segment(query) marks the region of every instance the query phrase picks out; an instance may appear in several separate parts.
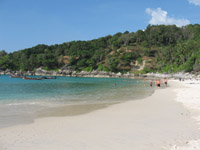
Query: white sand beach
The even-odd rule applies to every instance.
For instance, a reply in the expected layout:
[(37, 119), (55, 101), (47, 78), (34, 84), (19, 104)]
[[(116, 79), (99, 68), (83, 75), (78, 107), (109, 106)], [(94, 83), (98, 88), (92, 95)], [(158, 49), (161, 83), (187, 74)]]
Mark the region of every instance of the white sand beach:
[[(194, 80), (188, 80), (186, 81), (182, 81), (181, 84), (182, 86), (179, 88), (175, 89), (175, 91), (177, 94), (177, 96), (175, 100), (182, 103), (185, 107), (190, 112), (190, 116), (194, 119), (195, 119), (197, 124), (199, 124), (199, 127), (198, 127), (200, 130), (200, 81)], [(198, 139), (193, 140), (185, 141), (185, 144), (181, 146), (175, 145), (169, 150), (199, 150), (200, 148), (200, 139), (196, 138)]]
[(185, 82), (169, 81), (169, 87), (164, 89), (157, 89), (153, 95), (142, 100), (130, 101), (114, 105), (85, 114), (73, 116), (55, 117), (49, 117), (36, 119), (33, 123), (4, 128), (0, 129), (0, 150), (163, 150), (173, 150), (200, 149), (200, 132), (199, 128), (200, 112), (200, 85), (198, 81), (193, 84), (189, 84), (193, 81)]

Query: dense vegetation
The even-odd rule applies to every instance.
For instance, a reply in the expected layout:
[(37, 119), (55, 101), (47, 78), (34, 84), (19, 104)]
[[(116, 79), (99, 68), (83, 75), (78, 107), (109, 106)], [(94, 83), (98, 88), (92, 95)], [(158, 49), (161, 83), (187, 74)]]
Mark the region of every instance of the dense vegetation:
[(95, 69), (106, 71), (120, 72), (132, 71), (137, 70), (137, 64), (141, 64), (145, 62), (145, 67), (142, 72), (151, 72), (157, 71), (161, 72), (194, 71), (200, 71), (200, 25), (197, 24), (193, 25), (188, 25), (180, 28), (173, 25), (149, 25), (144, 31), (140, 30), (130, 33), (127, 31), (123, 33), (118, 33), (112, 36), (110, 35), (89, 41), (74, 41), (61, 44), (51, 45), (38, 45), (34, 47), (7, 54), (4, 50), (0, 51), (0, 68), (4, 69), (19, 70), (26, 71), (35, 69), (42, 66), (49, 70), (60, 68), (66, 65), (72, 66), (76, 70), (80, 71), (81, 70), (91, 71)]

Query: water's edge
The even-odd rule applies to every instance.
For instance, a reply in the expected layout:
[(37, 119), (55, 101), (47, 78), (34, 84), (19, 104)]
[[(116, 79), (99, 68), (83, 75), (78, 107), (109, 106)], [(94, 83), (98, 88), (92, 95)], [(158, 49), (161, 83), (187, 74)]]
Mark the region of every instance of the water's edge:
[[(7, 77), (5, 82), (1, 82), (5, 86), (8, 84), (7, 90), (13, 88), (18, 95), (26, 96), (24, 100), (19, 98), (13, 101), (6, 100), (10, 95), (6, 94), (5, 88), (1, 87), (0, 90), (0, 95), (4, 96), (4, 99), (0, 98), (0, 122), (1, 120), (0, 128), (4, 128), (21, 124), (33, 123), (35, 119), (40, 118), (47, 117), (51, 117), (72, 116), (85, 114), (94, 111), (108, 107), (112, 105), (132, 100), (137, 100), (142, 99), (149, 96), (153, 94), (155, 88), (150, 88), (147, 81), (145, 87), (142, 80), (118, 79), (90, 79), (84, 78), (84, 83), (83, 80), (77, 81), (78, 78), (67, 78), (67, 80), (64, 78), (60, 78), (60, 80), (48, 80), (42, 82), (26, 81), (18, 79), (11, 79)], [(23, 90), (27, 91), (27, 86), (30, 90), (35, 89), (37, 94), (35, 99), (29, 99), (33, 97), (29, 95), (19, 93), (18, 87), (22, 82)], [(46, 97), (43, 102), (43, 97), (45, 97), (45, 92), (39, 92), (46, 87), (46, 91), (50, 90), (51, 92), (49, 94), (55, 93), (55, 96), (51, 97)], [(65, 90), (75, 88), (75, 95), (73, 94), (74, 90), (69, 92)], [(72, 101), (67, 101), (72, 98), (76, 98)], [(61, 100), (58, 98), (64, 94)], [(81, 91), (83, 94), (79, 96)], [(78, 95), (80, 98), (82, 99), (77, 99)], [(52, 92), (52, 88), (55, 89)], [(62, 92), (62, 89), (66, 89)], [(74, 95), (75, 97), (71, 97)], [(28, 98), (26, 101), (26, 97)], [(66, 101), (62, 101), (66, 99)], [(26, 86), (26, 88), (23, 87)]]

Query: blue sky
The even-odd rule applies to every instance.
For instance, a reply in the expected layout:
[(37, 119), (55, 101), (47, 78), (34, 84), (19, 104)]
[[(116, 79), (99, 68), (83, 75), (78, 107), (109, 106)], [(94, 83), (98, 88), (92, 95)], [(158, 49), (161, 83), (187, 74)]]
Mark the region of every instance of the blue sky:
[(11, 52), (32, 47), (38, 44), (48, 44), (46, 45), (59, 44), (66, 42), (76, 40), (90, 40), (108, 35), (112, 35), (118, 32), (122, 32), (127, 31), (134, 32), (145, 29), (148, 24), (175, 24), (180, 27), (189, 24), (200, 24), (200, 0), (145, 0), (0, 0), (0, 50), (6, 50), (7, 52)]

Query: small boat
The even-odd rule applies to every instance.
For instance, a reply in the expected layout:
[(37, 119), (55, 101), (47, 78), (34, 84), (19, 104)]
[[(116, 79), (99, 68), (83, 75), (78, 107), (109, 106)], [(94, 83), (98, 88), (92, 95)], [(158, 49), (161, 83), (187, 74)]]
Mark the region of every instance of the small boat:
[(56, 76), (51, 77), (53, 76), (44, 76), (41, 78), (46, 79), (56, 79)]
[(28, 80), (42, 80), (44, 78), (39, 78), (31, 77), (27, 77), (23, 76), (23, 79)]

